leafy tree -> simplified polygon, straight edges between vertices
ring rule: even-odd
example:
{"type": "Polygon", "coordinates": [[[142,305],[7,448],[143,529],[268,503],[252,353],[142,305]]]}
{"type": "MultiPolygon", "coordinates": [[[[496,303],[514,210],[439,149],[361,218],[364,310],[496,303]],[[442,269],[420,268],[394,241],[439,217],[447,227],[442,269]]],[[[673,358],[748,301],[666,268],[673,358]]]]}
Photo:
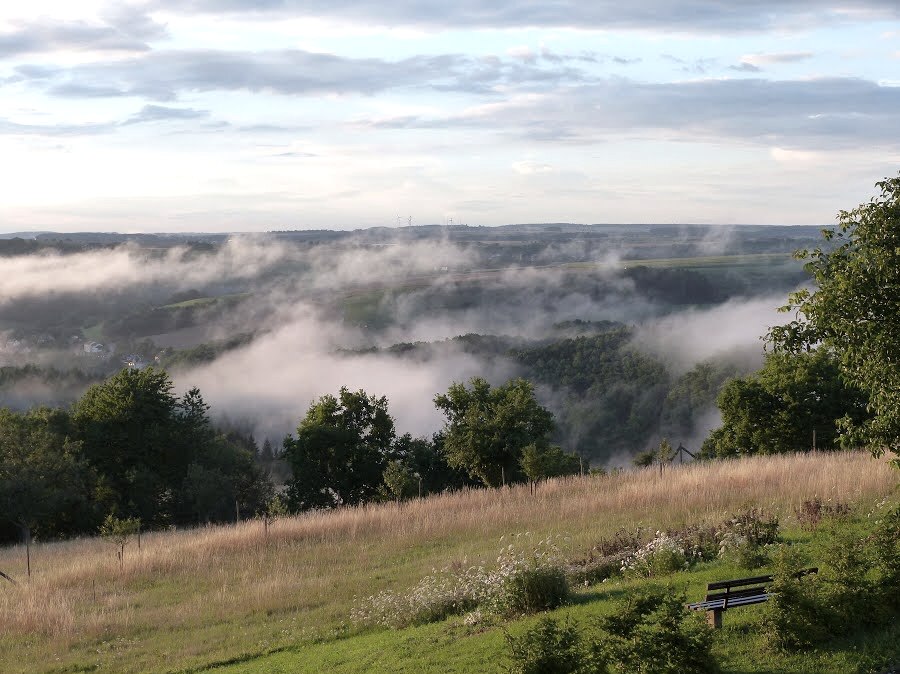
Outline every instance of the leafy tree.
{"type": "Polygon", "coordinates": [[[453,383],[446,394],[437,395],[434,400],[436,407],[446,415],[444,452],[450,466],[464,470],[487,486],[497,486],[503,481],[518,481],[524,477],[520,463],[523,450],[529,445],[547,446],[554,427],[553,415],[536,401],[533,384],[523,379],[516,379],[494,388],[483,378],[475,377],[470,380],[471,389],[460,383],[453,383]]]}
{"type": "Polygon", "coordinates": [[[445,438],[442,432],[434,434],[430,440],[426,438],[414,438],[408,433],[396,439],[391,454],[395,459],[401,461],[410,472],[418,476],[423,495],[449,490],[459,489],[466,486],[472,486],[478,483],[470,478],[465,470],[449,466],[444,451],[445,438]]]}
{"type": "Polygon", "coordinates": [[[254,464],[254,453],[241,446],[241,439],[217,434],[210,424],[207,406],[196,387],[177,399],[172,392],[172,382],[164,371],[149,368],[144,370],[123,370],[103,383],[91,387],[73,407],[72,419],[73,433],[83,444],[84,455],[101,477],[110,495],[108,510],[121,517],[134,516],[149,524],[233,519],[235,502],[253,514],[264,505],[271,487],[264,473],[254,464]]]}
{"type": "MultiPolygon", "coordinates": [[[[841,425],[847,443],[867,445],[877,456],[885,450],[900,455],[900,334],[900,177],[877,182],[881,194],[850,211],[840,212],[836,229],[822,231],[828,245],[798,252],[797,257],[808,260],[806,267],[818,285],[815,290],[804,289],[791,294],[783,311],[794,313],[795,319],[787,324],[773,328],[768,337],[775,349],[795,353],[816,347],[829,349],[838,357],[842,375],[851,383],[867,393],[870,416],[862,419],[845,419],[841,425]]],[[[893,462],[900,467],[900,457],[893,462]]]]}
{"type": "Polygon", "coordinates": [[[55,416],[42,409],[22,416],[4,409],[0,413],[0,518],[20,529],[27,545],[34,534],[47,537],[77,532],[85,527],[96,526],[91,501],[92,493],[96,486],[96,475],[80,457],[80,445],[55,432],[53,426],[55,416]]]}
{"type": "Polygon", "coordinates": [[[180,486],[191,460],[190,441],[200,426],[201,411],[196,398],[187,399],[186,423],[181,424],[178,401],[171,392],[172,384],[165,372],[148,368],[144,370],[124,369],[103,383],[92,386],[74,406],[72,418],[78,437],[82,440],[86,457],[109,482],[117,497],[116,509],[120,512],[135,515],[148,523],[167,519],[159,506],[180,486]]]}
{"type": "Polygon", "coordinates": [[[383,482],[385,494],[397,502],[410,498],[417,493],[418,478],[401,460],[392,460],[388,464],[383,473],[383,482]]]}
{"type": "Polygon", "coordinates": [[[331,507],[344,504],[356,504],[371,500],[376,496],[395,436],[394,423],[387,409],[387,399],[367,395],[362,389],[354,393],[343,387],[337,397],[325,395],[312,404],[297,429],[296,438],[288,436],[284,442],[284,456],[291,465],[294,477],[289,486],[288,497],[293,508],[300,509],[331,507]]]}
{"type": "Polygon", "coordinates": [[[806,450],[812,447],[814,430],[816,449],[836,449],[839,445],[837,422],[841,419],[861,420],[865,415],[865,396],[857,389],[844,383],[840,372],[838,359],[825,347],[815,351],[795,354],[780,352],[768,354],[763,368],[754,375],[729,381],[719,395],[718,401],[724,424],[707,438],[701,451],[704,456],[732,456],[744,454],[767,454],[806,450]]]}
{"type": "Polygon", "coordinates": [[[520,464],[522,470],[527,478],[533,485],[541,480],[553,477],[578,474],[582,469],[582,463],[577,454],[564,452],[560,447],[553,445],[530,444],[523,449],[520,464]]]}
{"type": "Polygon", "coordinates": [[[99,531],[102,536],[116,545],[117,549],[117,557],[121,565],[124,565],[124,550],[126,545],[131,537],[138,534],[140,530],[141,524],[139,518],[119,518],[109,514],[102,524],[99,531]]]}

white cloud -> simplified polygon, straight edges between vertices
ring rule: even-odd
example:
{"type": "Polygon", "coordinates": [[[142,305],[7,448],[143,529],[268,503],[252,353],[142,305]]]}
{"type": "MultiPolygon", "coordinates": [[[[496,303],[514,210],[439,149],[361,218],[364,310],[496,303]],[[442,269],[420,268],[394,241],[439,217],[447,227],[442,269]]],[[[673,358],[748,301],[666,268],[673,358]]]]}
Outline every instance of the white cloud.
{"type": "Polygon", "coordinates": [[[513,163],[512,167],[515,172],[524,175],[544,174],[554,172],[554,167],[548,164],[532,160],[521,160],[513,163]]]}

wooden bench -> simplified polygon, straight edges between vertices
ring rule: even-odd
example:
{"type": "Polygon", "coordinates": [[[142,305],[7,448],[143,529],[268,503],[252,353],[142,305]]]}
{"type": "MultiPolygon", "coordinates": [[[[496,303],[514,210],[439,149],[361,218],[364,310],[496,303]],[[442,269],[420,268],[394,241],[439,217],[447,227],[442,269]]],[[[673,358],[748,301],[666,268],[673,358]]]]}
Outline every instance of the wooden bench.
{"type": "MultiPolygon", "coordinates": [[[[726,609],[766,602],[770,596],[765,586],[773,581],[773,577],[769,575],[708,583],[705,601],[688,604],[689,609],[707,611],[707,619],[712,628],[722,628],[722,614],[726,609]]],[[[797,578],[818,572],[818,568],[808,568],[797,573],[797,578]]]]}

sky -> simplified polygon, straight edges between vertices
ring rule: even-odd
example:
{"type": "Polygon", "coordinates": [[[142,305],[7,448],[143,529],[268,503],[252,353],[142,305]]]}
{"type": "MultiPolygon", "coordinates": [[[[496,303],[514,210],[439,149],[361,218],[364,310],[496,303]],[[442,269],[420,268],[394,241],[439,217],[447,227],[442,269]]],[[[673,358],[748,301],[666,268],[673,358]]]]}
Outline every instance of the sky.
{"type": "Polygon", "coordinates": [[[900,170],[900,3],[895,0],[645,0],[628,4],[609,0],[415,0],[148,0],[120,1],[3,0],[0,11],[0,231],[214,232],[439,224],[496,225],[521,222],[831,224],[839,212],[871,198],[875,182],[900,170]]]}

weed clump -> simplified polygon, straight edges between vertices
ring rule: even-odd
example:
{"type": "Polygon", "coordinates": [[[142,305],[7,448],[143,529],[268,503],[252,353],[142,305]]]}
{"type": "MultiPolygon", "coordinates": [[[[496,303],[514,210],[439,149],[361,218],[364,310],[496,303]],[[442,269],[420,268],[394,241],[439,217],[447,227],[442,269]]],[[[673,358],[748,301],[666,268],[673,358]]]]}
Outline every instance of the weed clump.
{"type": "Polygon", "coordinates": [[[757,508],[751,508],[723,522],[719,531],[719,557],[733,561],[742,568],[755,569],[765,565],[770,561],[770,547],[779,541],[779,519],[773,515],[767,515],[757,508]]]}
{"type": "Polygon", "coordinates": [[[549,537],[523,549],[515,543],[508,544],[500,553],[495,567],[473,566],[461,571],[450,567],[433,571],[409,591],[399,593],[387,591],[366,598],[351,610],[351,620],[359,624],[370,624],[393,628],[397,628],[439,621],[451,616],[469,613],[477,616],[493,615],[507,618],[556,608],[566,602],[571,593],[558,550],[549,537]]]}

